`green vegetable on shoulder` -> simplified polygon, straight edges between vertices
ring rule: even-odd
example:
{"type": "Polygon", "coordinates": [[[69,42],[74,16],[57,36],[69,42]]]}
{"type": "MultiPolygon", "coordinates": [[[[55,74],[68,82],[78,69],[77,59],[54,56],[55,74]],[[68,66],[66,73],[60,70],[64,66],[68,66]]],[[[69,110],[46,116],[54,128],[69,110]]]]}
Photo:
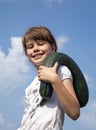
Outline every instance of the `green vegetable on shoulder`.
{"type": "MultiPolygon", "coordinates": [[[[87,103],[89,98],[89,93],[87,84],[84,76],[78,65],[76,63],[72,58],[65,54],[63,53],[55,52],[50,54],[49,54],[47,58],[44,61],[43,65],[48,67],[52,67],[55,63],[56,62],[60,63],[59,64],[59,65],[63,65],[67,66],[70,70],[72,74],[73,78],[73,83],[75,92],[79,102],[80,106],[80,107],[84,107],[87,103]]],[[[51,84],[41,81],[40,88],[40,90],[39,90],[41,97],[42,95],[42,100],[41,105],[42,105],[51,97],[53,92],[53,88],[52,88],[51,84]]]]}

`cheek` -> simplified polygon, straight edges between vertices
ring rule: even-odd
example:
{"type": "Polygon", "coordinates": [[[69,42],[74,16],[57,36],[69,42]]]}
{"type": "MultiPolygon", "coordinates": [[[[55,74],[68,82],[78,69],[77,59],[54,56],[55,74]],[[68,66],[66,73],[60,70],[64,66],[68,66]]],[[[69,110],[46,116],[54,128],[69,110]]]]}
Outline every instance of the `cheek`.
{"type": "Polygon", "coordinates": [[[43,49],[48,52],[52,52],[53,50],[51,45],[50,44],[46,44],[48,45],[45,45],[43,49]]]}
{"type": "Polygon", "coordinates": [[[26,55],[29,56],[31,55],[31,51],[30,50],[26,50],[26,55]]]}

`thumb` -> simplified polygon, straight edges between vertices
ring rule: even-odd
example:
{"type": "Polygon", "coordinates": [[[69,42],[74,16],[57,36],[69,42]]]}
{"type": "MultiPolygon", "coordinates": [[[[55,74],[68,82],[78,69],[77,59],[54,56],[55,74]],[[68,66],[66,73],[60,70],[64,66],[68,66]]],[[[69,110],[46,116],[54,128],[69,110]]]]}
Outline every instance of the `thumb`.
{"type": "Polygon", "coordinates": [[[59,64],[60,63],[56,62],[53,67],[55,71],[56,72],[59,65],[59,64]]]}

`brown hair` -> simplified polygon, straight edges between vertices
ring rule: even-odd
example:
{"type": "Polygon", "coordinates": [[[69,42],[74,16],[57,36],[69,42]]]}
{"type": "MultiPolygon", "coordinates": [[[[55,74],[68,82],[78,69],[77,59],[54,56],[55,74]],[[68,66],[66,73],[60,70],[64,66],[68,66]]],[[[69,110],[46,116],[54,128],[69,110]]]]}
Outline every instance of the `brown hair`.
{"type": "Polygon", "coordinates": [[[26,55],[26,43],[31,40],[38,41],[36,40],[41,40],[46,41],[50,44],[53,45],[54,43],[55,47],[55,51],[57,51],[57,46],[56,41],[54,37],[48,28],[41,26],[37,27],[33,27],[28,29],[28,30],[23,37],[22,41],[25,53],[26,55]]]}

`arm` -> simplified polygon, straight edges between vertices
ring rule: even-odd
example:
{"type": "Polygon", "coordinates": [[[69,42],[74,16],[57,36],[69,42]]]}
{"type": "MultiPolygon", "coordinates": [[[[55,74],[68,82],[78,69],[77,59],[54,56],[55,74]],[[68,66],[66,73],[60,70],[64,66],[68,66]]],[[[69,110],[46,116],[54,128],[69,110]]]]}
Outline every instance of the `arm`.
{"type": "Polygon", "coordinates": [[[61,105],[63,109],[67,114],[70,117],[74,120],[75,120],[79,117],[80,113],[80,107],[76,96],[74,90],[72,82],[70,79],[66,79],[62,81],[56,73],[56,71],[58,66],[57,62],[52,68],[49,68],[44,66],[40,66],[38,70],[38,79],[41,80],[51,83],[52,87],[53,85],[54,91],[55,91],[57,95],[61,105]]]}
{"type": "Polygon", "coordinates": [[[56,77],[53,79],[55,79],[53,84],[52,85],[57,95],[61,105],[63,109],[67,114],[67,115],[73,119],[74,120],[75,120],[79,117],[80,113],[80,107],[74,91],[72,81],[70,79],[66,79],[62,82],[56,74],[56,77]],[[59,85],[59,90],[58,88],[59,85]]]}

